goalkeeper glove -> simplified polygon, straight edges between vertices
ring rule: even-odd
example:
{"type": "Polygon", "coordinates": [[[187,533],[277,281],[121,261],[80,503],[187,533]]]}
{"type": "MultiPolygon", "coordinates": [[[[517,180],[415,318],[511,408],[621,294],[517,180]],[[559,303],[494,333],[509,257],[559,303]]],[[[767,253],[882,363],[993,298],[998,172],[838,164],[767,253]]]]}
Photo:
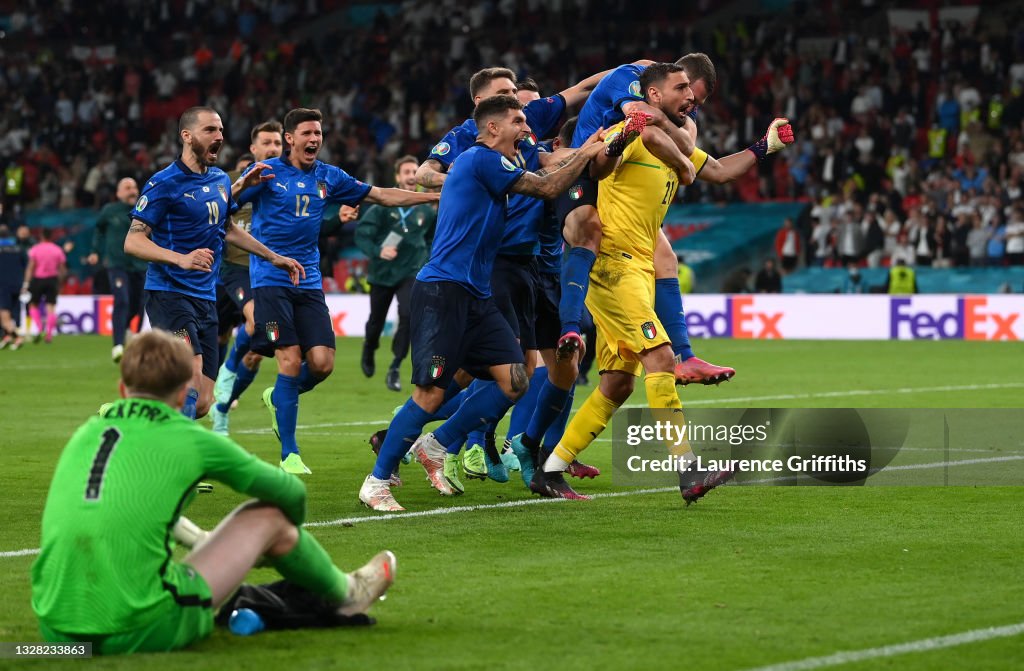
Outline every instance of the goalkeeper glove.
{"type": "Polygon", "coordinates": [[[759,161],[764,159],[769,154],[776,153],[795,140],[794,136],[793,129],[788,120],[784,118],[776,118],[770,125],[765,135],[756,143],[747,148],[753,152],[759,161]]]}

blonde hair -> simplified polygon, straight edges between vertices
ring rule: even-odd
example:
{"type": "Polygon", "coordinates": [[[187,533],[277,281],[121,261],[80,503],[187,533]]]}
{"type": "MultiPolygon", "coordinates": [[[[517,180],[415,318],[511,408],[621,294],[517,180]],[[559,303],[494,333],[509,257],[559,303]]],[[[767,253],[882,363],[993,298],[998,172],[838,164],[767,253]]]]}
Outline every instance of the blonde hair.
{"type": "Polygon", "coordinates": [[[181,339],[166,331],[156,329],[141,334],[131,339],[125,349],[121,364],[121,375],[124,385],[132,395],[141,395],[164,399],[171,397],[192,378],[193,353],[190,347],[181,339]]]}

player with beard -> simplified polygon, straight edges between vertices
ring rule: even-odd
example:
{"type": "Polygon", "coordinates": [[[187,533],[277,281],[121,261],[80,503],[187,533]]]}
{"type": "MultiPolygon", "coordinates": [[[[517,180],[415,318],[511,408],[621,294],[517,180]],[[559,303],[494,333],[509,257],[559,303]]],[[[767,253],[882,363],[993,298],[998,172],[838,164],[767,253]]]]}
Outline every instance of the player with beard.
{"type": "MultiPolygon", "coordinates": [[[[236,320],[239,312],[244,320],[235,330],[234,342],[218,373],[214,394],[216,402],[211,409],[214,432],[228,435],[228,414],[234,402],[238,400],[256,377],[262,356],[250,350],[250,339],[255,330],[253,301],[249,269],[249,253],[236,246],[227,243],[219,283],[218,310],[223,323],[225,313],[234,315],[236,320]]],[[[234,180],[254,161],[264,161],[281,155],[283,146],[282,127],[278,121],[265,121],[252,129],[249,159],[244,165],[236,165],[236,171],[227,174],[234,180]]],[[[252,221],[252,206],[246,203],[232,216],[235,224],[250,233],[252,221]]],[[[222,333],[231,328],[231,324],[221,323],[222,333]]]]}
{"type": "MultiPolygon", "coordinates": [[[[124,243],[124,252],[149,262],[146,278],[147,311],[152,327],[170,331],[191,345],[194,354],[193,374],[182,409],[183,414],[193,419],[204,416],[211,406],[218,363],[218,323],[216,309],[216,281],[222,259],[223,242],[227,241],[259,257],[280,270],[296,285],[306,273],[296,260],[275,254],[243,229],[231,224],[229,213],[236,208],[230,178],[215,165],[225,138],[220,115],[210,107],[191,107],[179,118],[179,135],[183,148],[181,157],[149,179],[131,214],[132,222],[124,243]]],[[[256,171],[245,178],[243,186],[256,185],[264,178],[256,171]]]]}
{"type": "Polygon", "coordinates": [[[295,284],[283,270],[261,258],[252,258],[250,270],[255,306],[255,329],[251,344],[252,352],[277,358],[278,374],[275,385],[263,391],[263,401],[272,414],[272,426],[281,443],[281,468],[293,474],[310,474],[300,455],[295,436],[299,395],[314,388],[334,371],[335,333],[322,288],[318,240],[324,207],[332,202],[352,206],[365,202],[391,206],[411,206],[438,201],[439,194],[373,187],[357,180],[340,169],[317,160],[323,141],[320,110],[300,108],[291,110],[284,118],[284,138],[289,148],[285,155],[253,164],[231,189],[240,204],[253,203],[252,234],[271,249],[298,258],[308,271],[303,280],[295,284]],[[257,183],[250,187],[254,174],[257,183]]]}

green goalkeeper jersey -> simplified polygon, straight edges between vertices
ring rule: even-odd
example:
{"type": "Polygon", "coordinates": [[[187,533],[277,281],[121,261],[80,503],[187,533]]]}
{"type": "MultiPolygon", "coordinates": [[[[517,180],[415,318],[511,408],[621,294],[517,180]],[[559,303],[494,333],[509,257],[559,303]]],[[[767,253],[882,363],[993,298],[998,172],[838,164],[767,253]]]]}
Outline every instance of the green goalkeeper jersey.
{"type": "Polygon", "coordinates": [[[199,480],[217,480],[239,492],[278,505],[295,524],[302,524],[305,514],[305,487],[299,479],[254,457],[225,436],[216,435],[162,402],[136,398],[119,401],[78,429],[60,455],[43,514],[40,554],[32,568],[32,607],[39,618],[54,630],[79,634],[106,634],[134,630],[153,622],[175,604],[190,605],[180,600],[170,567],[172,548],[171,529],[192,499],[199,480]]]}

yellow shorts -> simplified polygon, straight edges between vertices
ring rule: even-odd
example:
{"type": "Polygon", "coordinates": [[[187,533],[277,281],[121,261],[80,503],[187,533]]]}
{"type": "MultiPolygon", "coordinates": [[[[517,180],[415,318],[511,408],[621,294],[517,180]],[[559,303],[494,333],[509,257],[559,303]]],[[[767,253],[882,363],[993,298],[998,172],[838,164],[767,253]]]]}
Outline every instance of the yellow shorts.
{"type": "Polygon", "coordinates": [[[600,371],[623,371],[638,377],[642,368],[638,354],[670,342],[654,310],[655,280],[653,269],[638,269],[636,261],[620,260],[603,252],[598,257],[593,268],[586,302],[597,327],[597,361],[600,371]]]}

